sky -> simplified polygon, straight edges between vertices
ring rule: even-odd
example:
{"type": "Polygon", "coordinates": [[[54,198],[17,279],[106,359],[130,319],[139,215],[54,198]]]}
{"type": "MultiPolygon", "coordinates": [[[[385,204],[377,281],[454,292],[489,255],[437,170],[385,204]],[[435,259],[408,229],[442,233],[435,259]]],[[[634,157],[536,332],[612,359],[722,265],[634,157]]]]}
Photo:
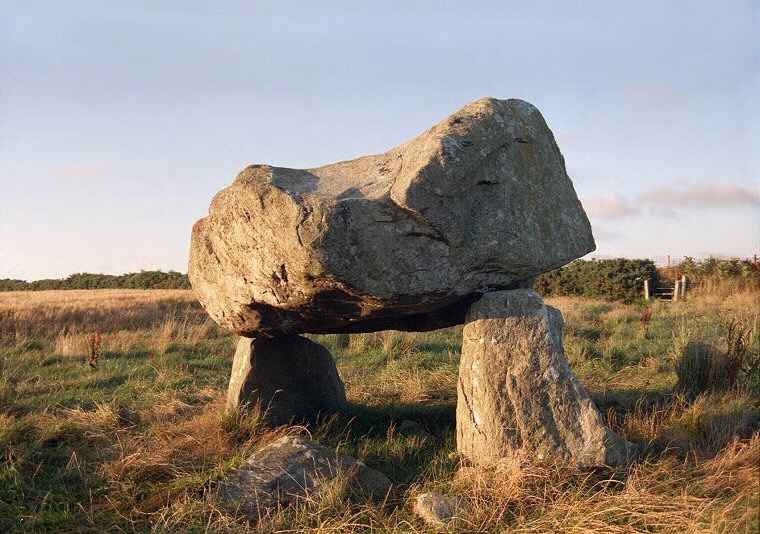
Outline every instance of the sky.
{"type": "Polygon", "coordinates": [[[665,257],[752,256],[760,249],[760,15],[757,1],[631,1],[367,2],[44,2],[4,0],[0,5],[0,278],[40,279],[80,272],[120,273],[151,269],[186,271],[192,223],[206,214],[213,194],[230,184],[241,169],[254,162],[290,167],[312,167],[385,151],[415,137],[471,101],[487,96],[525,99],[540,108],[565,157],[570,176],[592,222],[598,249],[589,257],[643,257],[662,261],[665,257]]]}

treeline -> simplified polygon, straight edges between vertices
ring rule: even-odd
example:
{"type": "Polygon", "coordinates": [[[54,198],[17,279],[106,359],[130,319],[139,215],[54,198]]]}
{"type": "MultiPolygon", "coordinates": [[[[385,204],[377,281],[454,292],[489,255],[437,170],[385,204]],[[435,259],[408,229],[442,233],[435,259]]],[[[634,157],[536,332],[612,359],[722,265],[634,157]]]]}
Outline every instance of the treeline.
{"type": "Polygon", "coordinates": [[[9,279],[0,279],[0,291],[25,291],[48,290],[91,289],[190,289],[190,284],[186,275],[175,271],[139,271],[141,272],[116,275],[81,273],[73,274],[63,279],[46,279],[29,282],[23,280],[9,279]]]}
{"type": "Polygon", "coordinates": [[[582,296],[618,300],[631,301],[642,297],[643,283],[645,279],[658,281],[658,270],[653,260],[623,259],[610,259],[608,260],[577,260],[559,269],[541,275],[535,280],[534,288],[543,296],[582,296]]]}
{"type": "Polygon", "coordinates": [[[534,288],[544,296],[565,296],[570,295],[629,301],[641,298],[643,290],[643,281],[649,279],[655,287],[661,281],[672,280],[677,276],[685,275],[689,282],[689,287],[700,287],[706,290],[712,290],[719,286],[730,287],[736,290],[744,290],[750,288],[760,288],[760,270],[755,260],[735,258],[725,259],[710,257],[700,260],[686,257],[679,263],[675,263],[669,270],[663,267],[659,268],[650,260],[615,259],[603,260],[577,260],[559,269],[540,275],[536,280],[534,288]]]}
{"type": "MultiPolygon", "coordinates": [[[[744,287],[760,287],[760,272],[755,261],[746,259],[720,259],[712,257],[700,260],[688,257],[673,266],[670,273],[665,273],[665,269],[657,267],[652,260],[626,259],[592,260],[577,260],[559,269],[541,275],[535,280],[534,288],[544,296],[566,296],[570,295],[629,301],[642,297],[643,280],[650,279],[655,285],[661,277],[671,277],[676,272],[686,275],[691,284],[706,286],[715,283],[735,283],[744,287]]],[[[62,279],[47,279],[30,282],[12,279],[0,279],[0,291],[19,291],[81,289],[116,289],[123,288],[146,289],[189,289],[190,285],[186,275],[175,271],[141,271],[119,275],[77,273],[62,279]]]]}

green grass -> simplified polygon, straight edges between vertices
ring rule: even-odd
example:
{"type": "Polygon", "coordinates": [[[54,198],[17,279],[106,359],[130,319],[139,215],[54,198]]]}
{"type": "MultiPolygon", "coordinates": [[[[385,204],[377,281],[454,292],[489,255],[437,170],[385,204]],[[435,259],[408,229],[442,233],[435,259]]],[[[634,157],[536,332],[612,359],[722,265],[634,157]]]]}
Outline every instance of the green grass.
{"type": "MultiPolygon", "coordinates": [[[[257,526],[215,506],[206,498],[210,483],[238,464],[273,433],[254,415],[225,416],[222,408],[236,340],[212,327],[193,337],[191,326],[180,332],[163,326],[104,334],[104,350],[96,368],[89,367],[83,343],[68,348],[56,334],[13,340],[0,346],[0,532],[47,531],[212,531],[345,530],[422,531],[426,528],[411,512],[414,495],[429,490],[460,494],[469,502],[466,530],[651,532],[696,531],[746,532],[757,528],[757,467],[751,459],[760,448],[758,402],[750,379],[737,391],[709,392],[691,400],[675,394],[674,339],[684,330],[719,345],[721,340],[720,314],[758,313],[755,295],[719,303],[697,300],[677,304],[655,303],[649,334],[645,339],[638,321],[644,305],[563,298],[549,302],[563,310],[566,322],[565,347],[571,365],[615,430],[643,447],[643,457],[628,471],[593,473],[574,470],[548,472],[526,466],[498,477],[471,473],[457,463],[455,436],[456,383],[462,327],[427,333],[311,337],[332,351],[348,391],[349,412],[326,419],[308,429],[315,441],[355,457],[388,475],[397,486],[386,502],[366,501],[338,486],[318,501],[279,511],[257,526]],[[397,435],[391,428],[405,419],[417,420],[433,437],[429,439],[397,435]]],[[[758,348],[756,339],[750,349],[756,359],[758,348]]]]}

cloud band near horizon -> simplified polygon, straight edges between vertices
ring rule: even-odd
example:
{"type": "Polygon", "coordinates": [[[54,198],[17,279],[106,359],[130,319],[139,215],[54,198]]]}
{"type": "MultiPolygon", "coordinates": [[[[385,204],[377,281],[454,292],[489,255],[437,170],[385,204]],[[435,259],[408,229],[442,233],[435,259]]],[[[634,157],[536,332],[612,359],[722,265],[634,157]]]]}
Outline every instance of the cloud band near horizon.
{"type": "Polygon", "coordinates": [[[757,192],[735,184],[684,184],[678,187],[667,186],[647,190],[631,198],[616,192],[606,192],[599,195],[583,198],[582,203],[590,219],[615,219],[638,215],[645,209],[653,210],[656,214],[668,216],[673,215],[676,208],[760,207],[760,196],[757,192]]]}

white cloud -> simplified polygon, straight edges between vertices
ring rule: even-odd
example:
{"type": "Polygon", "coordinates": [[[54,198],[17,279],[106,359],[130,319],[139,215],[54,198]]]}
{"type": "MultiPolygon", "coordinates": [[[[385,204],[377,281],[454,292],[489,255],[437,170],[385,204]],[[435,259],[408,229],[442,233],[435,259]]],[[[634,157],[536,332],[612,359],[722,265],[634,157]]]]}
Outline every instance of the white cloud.
{"type": "Polygon", "coordinates": [[[595,224],[593,227],[593,232],[595,239],[605,241],[619,241],[625,239],[625,235],[621,232],[610,230],[608,228],[595,224]]]}
{"type": "Polygon", "coordinates": [[[60,166],[55,169],[54,172],[57,176],[72,178],[95,178],[107,176],[111,174],[112,168],[108,165],[97,163],[74,163],[60,166]]]}
{"type": "Polygon", "coordinates": [[[609,192],[582,200],[584,207],[590,219],[617,219],[642,213],[642,207],[648,213],[660,216],[671,217],[676,215],[675,208],[687,208],[700,207],[704,208],[723,207],[760,206],[760,197],[757,192],[735,184],[684,184],[677,187],[670,186],[651,189],[640,194],[633,200],[619,193],[609,192]]]}
{"type": "Polygon", "coordinates": [[[593,219],[600,218],[619,218],[637,214],[641,211],[637,206],[633,205],[628,198],[617,193],[607,192],[601,195],[588,198],[582,201],[584,207],[589,217],[593,219]]]}
{"type": "Polygon", "coordinates": [[[760,198],[757,192],[734,184],[691,184],[678,187],[671,186],[653,189],[640,194],[637,198],[639,202],[664,208],[697,206],[704,207],[739,206],[745,205],[756,206],[760,203],[760,198]]]}

